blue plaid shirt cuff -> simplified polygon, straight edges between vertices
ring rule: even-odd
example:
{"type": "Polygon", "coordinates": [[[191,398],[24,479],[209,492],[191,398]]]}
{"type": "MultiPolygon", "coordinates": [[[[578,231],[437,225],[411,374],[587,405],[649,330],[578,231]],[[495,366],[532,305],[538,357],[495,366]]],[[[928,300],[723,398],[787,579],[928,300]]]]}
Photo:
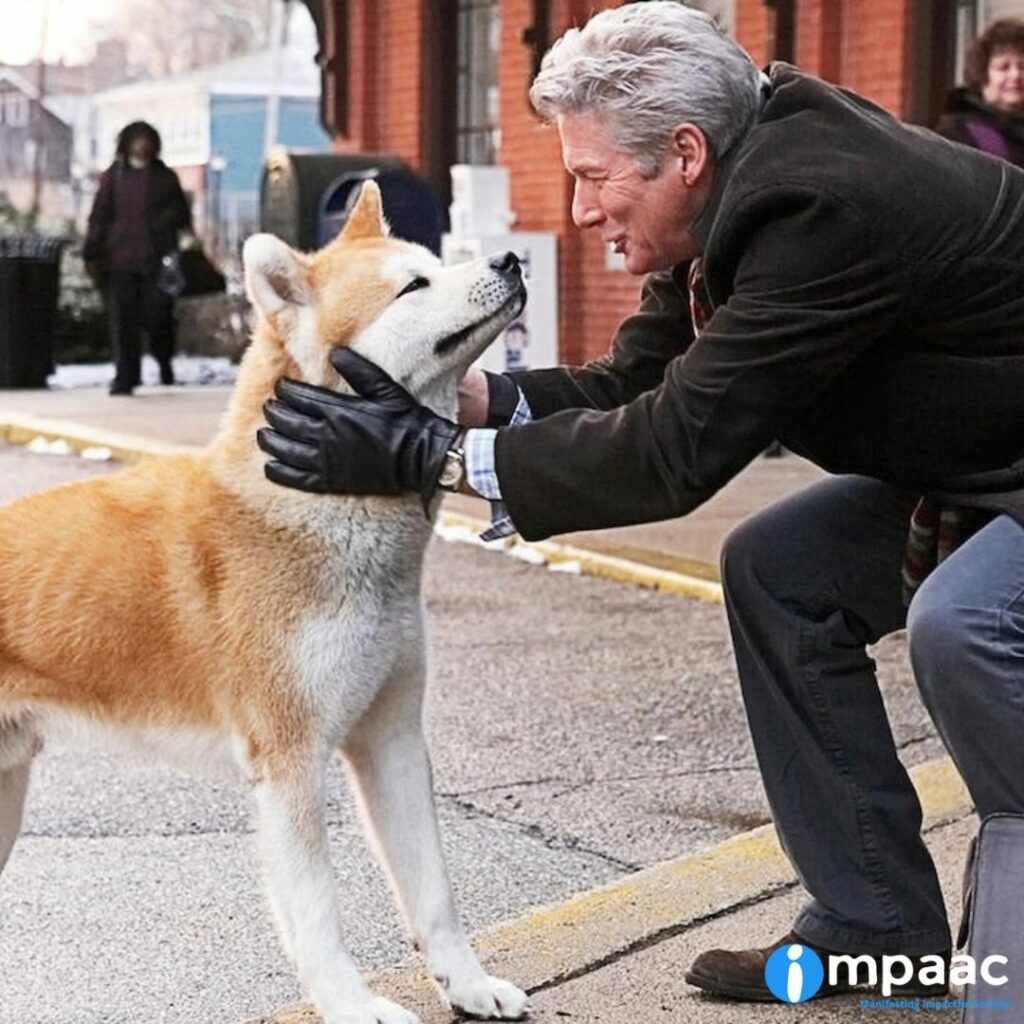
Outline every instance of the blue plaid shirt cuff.
{"type": "MultiPolygon", "coordinates": [[[[479,536],[482,541],[492,541],[513,535],[517,532],[503,501],[495,467],[495,447],[496,429],[475,428],[467,431],[464,441],[467,479],[471,488],[491,503],[491,526],[479,536]]],[[[509,424],[514,427],[532,421],[532,415],[525,397],[520,390],[520,397],[509,424]]]]}

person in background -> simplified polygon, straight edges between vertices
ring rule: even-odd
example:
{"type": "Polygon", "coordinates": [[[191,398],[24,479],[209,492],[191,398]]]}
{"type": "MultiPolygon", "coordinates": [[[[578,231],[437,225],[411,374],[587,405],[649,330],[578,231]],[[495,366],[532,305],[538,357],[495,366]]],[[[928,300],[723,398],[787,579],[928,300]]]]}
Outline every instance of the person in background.
{"type": "Polygon", "coordinates": [[[945,112],[936,129],[941,135],[1009,161],[1017,166],[1024,167],[1024,19],[1003,19],[992,24],[970,47],[965,61],[965,85],[950,94],[945,112]]]}
{"type": "Polygon", "coordinates": [[[174,384],[172,358],[175,341],[173,299],[159,290],[157,282],[162,257],[177,248],[180,231],[191,230],[191,211],[176,174],[160,160],[161,136],[150,124],[139,120],[128,125],[119,133],[115,161],[102,175],[89,219],[83,254],[87,270],[105,296],[110,315],[112,343],[116,360],[116,373],[110,387],[110,395],[130,395],[140,382],[141,336],[143,329],[148,332],[152,354],[159,364],[161,384],[174,384]]]}

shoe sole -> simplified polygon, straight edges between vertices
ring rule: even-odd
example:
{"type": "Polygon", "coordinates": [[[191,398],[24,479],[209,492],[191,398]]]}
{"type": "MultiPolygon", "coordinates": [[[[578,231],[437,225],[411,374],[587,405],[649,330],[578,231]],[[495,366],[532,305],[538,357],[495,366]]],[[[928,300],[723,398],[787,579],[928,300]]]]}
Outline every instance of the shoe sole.
{"type": "Polygon", "coordinates": [[[776,1002],[780,1001],[766,988],[750,988],[739,985],[731,985],[723,983],[720,979],[691,970],[686,972],[684,979],[686,983],[713,995],[746,1002],[776,1002]]]}

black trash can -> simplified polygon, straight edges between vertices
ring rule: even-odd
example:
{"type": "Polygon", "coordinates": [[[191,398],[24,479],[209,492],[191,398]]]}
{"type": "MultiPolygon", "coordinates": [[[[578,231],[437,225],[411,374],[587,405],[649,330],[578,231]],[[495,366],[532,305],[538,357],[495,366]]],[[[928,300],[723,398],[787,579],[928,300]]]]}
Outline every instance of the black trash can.
{"type": "Polygon", "coordinates": [[[390,226],[392,236],[422,245],[440,257],[442,228],[442,211],[437,199],[427,182],[406,167],[380,171],[373,169],[347,171],[332,181],[323,194],[319,208],[317,246],[324,246],[340,233],[346,223],[363,181],[373,179],[381,190],[383,213],[390,226]]]}
{"type": "Polygon", "coordinates": [[[22,388],[45,387],[47,378],[53,371],[53,336],[59,295],[61,251],[64,239],[42,236],[0,236],[0,388],[22,388]]]}
{"type": "Polygon", "coordinates": [[[385,154],[296,153],[277,148],[270,155],[264,167],[261,185],[260,230],[274,234],[290,245],[307,252],[318,247],[320,206],[325,192],[341,175],[362,171],[375,172],[400,169],[406,166],[399,157],[385,154]]]}

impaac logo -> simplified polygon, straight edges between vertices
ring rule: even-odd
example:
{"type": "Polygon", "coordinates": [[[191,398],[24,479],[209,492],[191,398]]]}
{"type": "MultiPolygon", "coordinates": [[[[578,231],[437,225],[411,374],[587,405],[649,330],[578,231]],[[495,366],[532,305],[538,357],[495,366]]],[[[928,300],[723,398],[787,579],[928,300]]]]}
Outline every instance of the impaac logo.
{"type": "MultiPolygon", "coordinates": [[[[903,986],[915,980],[922,986],[940,986],[947,983],[964,986],[977,985],[979,977],[986,985],[999,986],[1007,984],[1008,976],[997,973],[998,967],[1006,967],[1009,958],[998,954],[988,956],[979,962],[968,954],[955,955],[947,964],[946,958],[936,955],[915,958],[899,955],[868,956],[832,955],[828,956],[828,981],[830,985],[868,986],[879,989],[883,997],[891,997],[894,986],[903,986]]],[[[800,944],[789,944],[776,949],[766,961],[764,974],[767,987],[781,1002],[798,1003],[812,998],[817,994],[825,980],[825,971],[821,959],[813,949],[800,944]]]]}
{"type": "Polygon", "coordinates": [[[770,991],[782,1002],[797,1003],[811,999],[820,989],[824,979],[824,969],[821,959],[812,948],[799,944],[788,944],[777,949],[770,955],[765,966],[765,981],[770,991]]]}

